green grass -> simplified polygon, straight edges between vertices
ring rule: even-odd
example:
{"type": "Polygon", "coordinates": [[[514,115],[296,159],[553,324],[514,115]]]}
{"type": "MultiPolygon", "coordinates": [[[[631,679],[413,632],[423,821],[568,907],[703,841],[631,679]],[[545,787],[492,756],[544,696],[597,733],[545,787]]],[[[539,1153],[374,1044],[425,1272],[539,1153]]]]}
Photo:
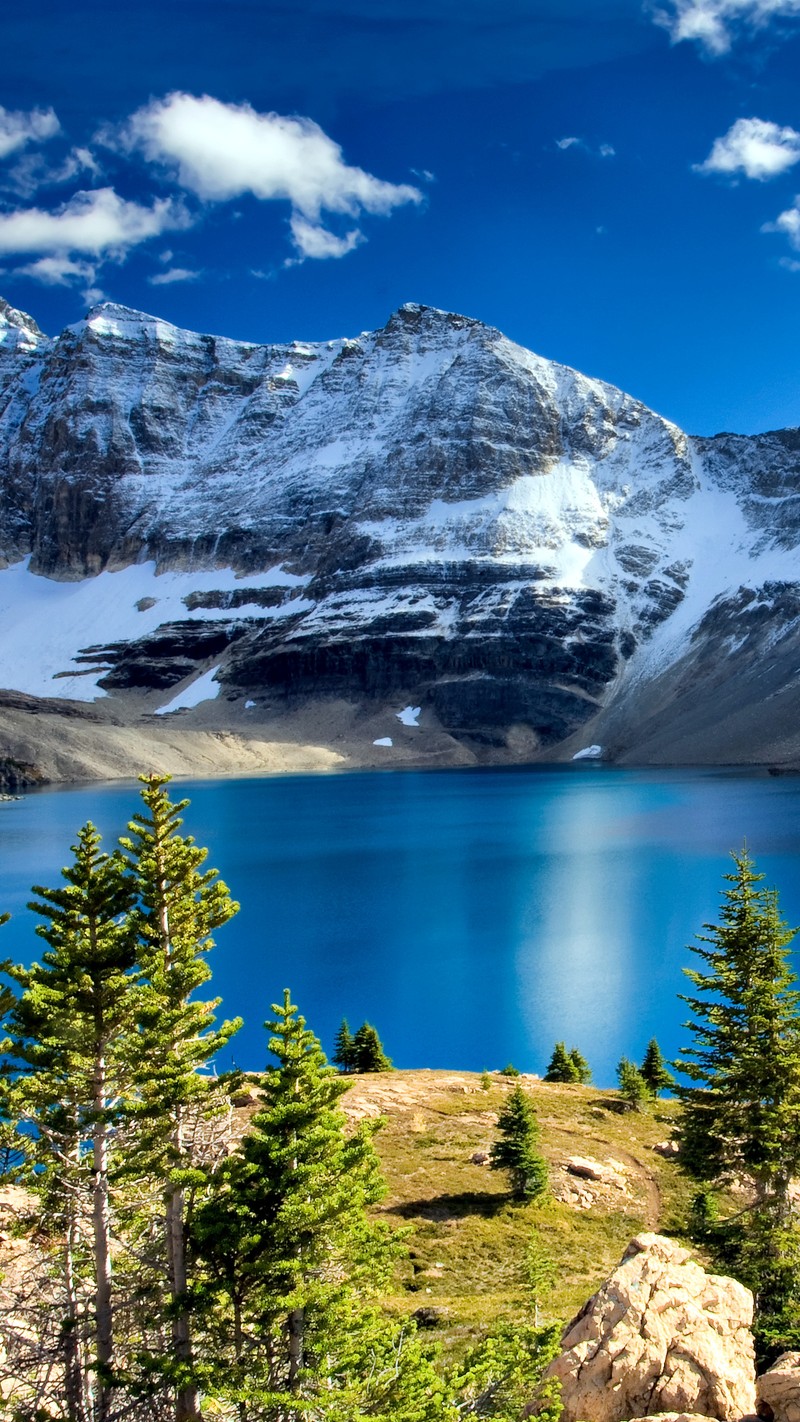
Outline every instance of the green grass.
{"type": "Polygon", "coordinates": [[[380,1109],[385,1123],[375,1138],[389,1192],[380,1209],[384,1218],[407,1227],[410,1259],[399,1267],[389,1305],[404,1314],[428,1306],[441,1315],[439,1334],[451,1348],[499,1317],[521,1316],[525,1307],[523,1287],[525,1251],[534,1227],[556,1267],[557,1279],[543,1315],[567,1320],[601,1284],[635,1235],[645,1229],[683,1236],[692,1187],[673,1160],[659,1156],[651,1147],[671,1136],[676,1107],[661,1100],[643,1114],[617,1111],[616,1094],[591,1087],[549,1084],[522,1077],[519,1084],[530,1094],[542,1131],[542,1147],[555,1182],[568,1180],[561,1163],[567,1156],[588,1156],[601,1161],[620,1160],[626,1168],[627,1193],[608,1190],[587,1210],[550,1198],[542,1204],[511,1202],[504,1173],[470,1163],[472,1153],[492,1145],[495,1118],[514,1083],[495,1074],[490,1090],[481,1089],[479,1073],[402,1072],[355,1079],[343,1103],[348,1113],[380,1109]]]}

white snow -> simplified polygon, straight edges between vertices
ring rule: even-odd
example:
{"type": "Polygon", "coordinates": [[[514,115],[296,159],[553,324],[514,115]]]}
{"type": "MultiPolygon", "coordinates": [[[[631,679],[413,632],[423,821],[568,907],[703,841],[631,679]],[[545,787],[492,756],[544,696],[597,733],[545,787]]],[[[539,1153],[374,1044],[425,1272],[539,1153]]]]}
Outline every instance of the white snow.
{"type": "Polygon", "coordinates": [[[392,738],[388,737],[375,739],[372,744],[375,746],[391,748],[393,744],[392,738]]]}
{"type": "Polygon", "coordinates": [[[572,760],[596,759],[602,756],[602,745],[593,744],[582,749],[572,756],[572,760]]]}
{"type": "Polygon", "coordinates": [[[189,613],[184,601],[190,594],[279,585],[292,587],[305,581],[278,568],[240,578],[229,568],[197,572],[169,571],[158,575],[152,562],[72,582],[57,581],[30,573],[28,559],[0,570],[0,687],[33,695],[89,701],[105,694],[96,684],[110,665],[101,658],[75,667],[74,657],[85,648],[140,638],[168,621],[212,621],[251,616],[279,618],[313,606],[300,597],[276,608],[264,608],[252,603],[233,611],[206,607],[189,613]],[[154,605],[140,611],[136,605],[143,599],[154,599],[154,605]]]}
{"type": "Polygon", "coordinates": [[[257,703],[253,699],[249,699],[245,701],[245,709],[250,709],[255,707],[257,703]]]}
{"type": "Polygon", "coordinates": [[[399,719],[404,726],[411,727],[417,727],[419,724],[419,716],[422,709],[418,706],[416,707],[408,706],[396,714],[398,720],[399,719]]]}
{"type": "Polygon", "coordinates": [[[218,696],[220,689],[220,684],[215,680],[216,674],[219,670],[219,664],[208,670],[198,677],[168,703],[156,710],[155,715],[163,715],[185,709],[190,709],[207,700],[214,699],[218,696]]]}

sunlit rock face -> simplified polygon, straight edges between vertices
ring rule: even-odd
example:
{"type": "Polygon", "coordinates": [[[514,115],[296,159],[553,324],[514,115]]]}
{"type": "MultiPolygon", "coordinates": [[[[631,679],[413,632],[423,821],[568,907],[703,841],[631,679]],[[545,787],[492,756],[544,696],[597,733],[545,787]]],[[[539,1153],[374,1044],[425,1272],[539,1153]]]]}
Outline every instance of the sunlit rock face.
{"type": "Polygon", "coordinates": [[[215,656],[228,695],[391,697],[400,692],[423,700],[456,735],[490,746],[504,744],[512,727],[528,727],[530,746],[544,748],[570,737],[637,677],[650,680],[673,662],[717,597],[738,593],[741,571],[780,582],[800,531],[797,434],[694,441],[625,393],[533,355],[477,321],[422,306],[403,306],[380,331],[321,344],[261,346],[190,333],[126,308],[104,303],[52,342],[25,316],[0,303],[0,553],[8,563],[30,555],[31,572],[68,582],[151,560],[162,570],[232,569],[248,578],[247,593],[222,585],[184,599],[186,614],[136,636],[93,643],[88,660],[103,661],[105,690],[170,686],[215,656]]]}

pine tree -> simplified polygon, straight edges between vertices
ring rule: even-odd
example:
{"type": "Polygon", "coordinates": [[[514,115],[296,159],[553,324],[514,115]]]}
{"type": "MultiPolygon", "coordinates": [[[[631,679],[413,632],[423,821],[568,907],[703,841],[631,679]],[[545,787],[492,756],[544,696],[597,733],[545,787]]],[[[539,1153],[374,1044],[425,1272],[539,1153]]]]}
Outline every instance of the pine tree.
{"type": "Polygon", "coordinates": [[[351,1073],[355,1068],[355,1039],[350,1030],[347,1019],[343,1018],[334,1041],[334,1049],[331,1060],[344,1073],[351,1073]]]}
{"type": "Polygon", "coordinates": [[[642,1110],[648,1099],[650,1093],[647,1084],[635,1064],[623,1055],[618,1065],[617,1072],[620,1096],[628,1109],[638,1111],[642,1110]]]}
{"type": "Polygon", "coordinates": [[[140,1048],[139,1158],[149,1174],[164,1181],[164,1240],[172,1340],[171,1355],[161,1361],[165,1375],[171,1377],[176,1391],[176,1422],[199,1418],[199,1399],[190,1323],[191,1286],[186,1249],[187,1191],[200,1183],[188,1128],[198,1116],[210,1117],[220,1106],[220,1092],[201,1072],[239,1027],[239,1022],[226,1022],[214,1029],[214,1012],[220,1000],[198,1001],[193,994],[211,978],[205,955],[213,946],[212,934],[239,910],[215,870],[203,868],[208,853],[179,832],[187,800],[173,805],[166,790],[169,776],[141,776],[144,811],[136,814],[122,843],[138,897],[133,919],[139,940],[139,961],[145,978],[139,1010],[140,1048]]]}
{"type": "Polygon", "coordinates": [[[106,1422],[114,1383],[114,1303],[112,1287],[112,1210],[113,1146],[120,1138],[134,1075],[136,1024],[135,942],[130,917],[131,891],[120,855],[101,854],[99,833],[87,823],[73,848],[74,862],[62,871],[67,887],[33,887],[38,900],[30,905],[45,921],[36,930],[48,946],[32,969],[4,965],[20,994],[7,1006],[3,1112],[18,1128],[17,1145],[23,1159],[17,1175],[40,1200],[39,1226],[60,1241],[64,1387],[70,1418],[106,1422]],[[92,1279],[91,1307],[83,1300],[86,1274],[92,1279]],[[92,1234],[91,1250],[85,1249],[86,1234],[92,1234]]]}
{"type": "Polygon", "coordinates": [[[380,1316],[371,1302],[392,1268],[398,1247],[387,1227],[369,1221],[367,1210],[384,1192],[372,1139],[377,1123],[364,1121],[348,1136],[338,1102],[347,1085],[327,1063],[318,1041],[299,1015],[287,990],[270,1023],[270,1049],[276,1060],[262,1079],[262,1103],[240,1148],[217,1176],[211,1196],[194,1217],[193,1238],[205,1277],[203,1319],[216,1338],[207,1389],[210,1397],[238,1405],[240,1419],[293,1422],[309,1416],[342,1419],[373,1415],[368,1402],[384,1396],[386,1416],[426,1419],[436,1417],[434,1376],[413,1342],[380,1316]],[[407,1399],[421,1392],[418,1412],[407,1399]]]}
{"type": "Polygon", "coordinates": [[[353,1039],[352,1054],[353,1070],[360,1073],[372,1073],[392,1070],[392,1062],[386,1055],[376,1029],[366,1021],[357,1031],[353,1039]]]}
{"type": "Polygon", "coordinates": [[[493,1143],[490,1154],[491,1169],[504,1169],[510,1172],[513,1196],[518,1199],[534,1198],[546,1193],[548,1180],[546,1162],[538,1152],[539,1129],[531,1102],[518,1085],[510,1094],[498,1118],[497,1129],[499,1138],[493,1143]]]}
{"type": "Polygon", "coordinates": [[[657,1098],[662,1090],[668,1090],[675,1086],[675,1079],[668,1069],[656,1040],[654,1037],[648,1044],[640,1072],[651,1094],[657,1098]]]}
{"type": "Polygon", "coordinates": [[[471,1348],[451,1376],[451,1394],[454,1398],[457,1417],[477,1417],[502,1422],[518,1422],[521,1418],[534,1417],[540,1422],[558,1422],[562,1414],[561,1389],[558,1380],[547,1376],[548,1367],[560,1352],[562,1325],[556,1322],[541,1328],[522,1319],[497,1323],[481,1341],[471,1348]]]}
{"type": "Polygon", "coordinates": [[[575,1069],[577,1081],[585,1085],[591,1083],[592,1077],[592,1072],[586,1059],[576,1047],[572,1047],[568,1054],[569,1059],[575,1069]]]}
{"type": "Polygon", "coordinates": [[[797,1012],[799,997],[788,961],[788,946],[794,936],[780,916],[777,892],[760,886],[763,880],[745,851],[733,855],[735,871],[724,876],[730,887],[724,891],[719,924],[707,924],[694,949],[706,968],[685,970],[698,995],[684,997],[694,1016],[687,1024],[695,1044],[681,1050],[680,1069],[693,1084],[677,1088],[682,1105],[683,1157],[688,1168],[701,1180],[742,1173],[752,1177],[760,1202],[774,1200],[787,1215],[789,1182],[800,1170],[800,1020],[797,1012]]]}
{"type": "Polygon", "coordinates": [[[571,1083],[579,1082],[581,1078],[578,1068],[568,1052],[563,1041],[558,1041],[555,1046],[543,1080],[550,1082],[571,1083]]]}

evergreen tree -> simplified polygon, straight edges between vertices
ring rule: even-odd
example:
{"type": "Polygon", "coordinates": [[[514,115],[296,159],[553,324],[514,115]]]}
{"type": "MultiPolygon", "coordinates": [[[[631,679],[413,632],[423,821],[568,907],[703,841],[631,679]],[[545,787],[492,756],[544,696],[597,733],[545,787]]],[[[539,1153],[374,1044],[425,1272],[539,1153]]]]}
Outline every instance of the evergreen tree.
{"type": "Polygon", "coordinates": [[[357,1031],[353,1039],[352,1052],[353,1070],[360,1073],[372,1073],[392,1070],[392,1061],[386,1056],[376,1028],[365,1022],[357,1031]]]}
{"type": "Polygon", "coordinates": [[[377,1124],[364,1122],[348,1136],[338,1102],[347,1085],[327,1063],[319,1043],[285,992],[283,1005],[273,1007],[270,1048],[276,1059],[263,1078],[263,1101],[240,1148],[217,1176],[212,1195],[195,1216],[192,1235],[204,1274],[203,1319],[215,1336],[207,1393],[220,1402],[235,1403],[246,1422],[297,1422],[308,1417],[352,1419],[375,1415],[427,1422],[439,1415],[441,1390],[413,1338],[382,1317],[371,1301],[386,1281],[398,1249],[390,1230],[369,1220],[366,1211],[384,1190],[372,1139],[377,1124]]]}
{"type": "Polygon", "coordinates": [[[788,946],[794,935],[780,917],[777,892],[760,887],[763,880],[745,851],[733,855],[735,870],[724,877],[730,886],[724,891],[719,924],[707,924],[694,949],[705,968],[685,970],[698,995],[684,997],[694,1015],[687,1025],[695,1044],[682,1050],[680,1068],[693,1084],[677,1089],[682,1104],[683,1158],[690,1171],[703,1180],[744,1172],[754,1180],[760,1202],[776,1201],[787,1216],[789,1182],[800,1170],[800,1021],[797,1010],[799,997],[788,961],[788,946]]]}
{"type": "Polygon", "coordinates": [[[335,1038],[332,1059],[333,1063],[344,1073],[352,1072],[355,1068],[355,1040],[346,1018],[343,1018],[335,1038]]]}
{"type": "Polygon", "coordinates": [[[649,1090],[647,1084],[639,1070],[632,1061],[623,1056],[618,1064],[617,1073],[620,1095],[627,1109],[641,1111],[649,1097],[649,1090]]]}
{"type": "Polygon", "coordinates": [[[675,1079],[668,1069],[656,1040],[654,1037],[648,1044],[640,1072],[651,1094],[657,1098],[662,1090],[669,1090],[675,1086],[675,1079]]]}
{"type": "Polygon", "coordinates": [[[469,1350],[463,1361],[453,1372],[451,1386],[458,1417],[470,1416],[491,1419],[495,1422],[517,1422],[526,1417],[535,1417],[541,1422],[559,1422],[562,1412],[560,1383],[555,1379],[546,1377],[548,1366],[560,1353],[562,1325],[555,1323],[542,1327],[520,1320],[496,1324],[481,1341],[469,1350]]]}
{"type": "Polygon", "coordinates": [[[493,1143],[490,1154],[491,1169],[505,1169],[510,1173],[513,1196],[518,1199],[534,1198],[546,1193],[548,1180],[546,1162],[538,1151],[539,1129],[531,1102],[518,1085],[510,1094],[498,1118],[497,1127],[499,1138],[493,1143]]]}
{"type": "Polygon", "coordinates": [[[568,1053],[569,1059],[575,1069],[577,1081],[585,1085],[591,1083],[592,1077],[592,1072],[586,1059],[576,1047],[572,1047],[568,1053]]]}
{"type": "MultiPolygon", "coordinates": [[[[135,945],[129,913],[132,893],[119,855],[101,854],[99,833],[87,823],[73,848],[74,862],[62,871],[67,886],[54,889],[34,885],[38,900],[30,905],[45,921],[36,929],[47,945],[41,960],[29,970],[6,963],[5,971],[18,988],[18,997],[7,1004],[3,1102],[3,1115],[17,1127],[17,1148],[21,1161],[16,1173],[39,1200],[38,1228],[60,1244],[64,1390],[69,1416],[81,1422],[104,1422],[110,1411],[115,1362],[112,1275],[112,1214],[113,1148],[118,1145],[133,1084],[136,1004],[135,945]],[[85,1301],[86,1275],[91,1279],[92,1301],[85,1301]]],[[[38,1329],[46,1334],[48,1325],[39,1318],[38,1329]]]]}
{"type": "Polygon", "coordinates": [[[139,961],[145,978],[139,1009],[139,1153],[131,1165],[140,1164],[152,1178],[163,1180],[163,1228],[171,1328],[171,1350],[159,1363],[176,1388],[176,1422],[188,1422],[200,1416],[190,1324],[191,1285],[186,1248],[187,1192],[202,1182],[192,1148],[191,1127],[199,1116],[210,1117],[220,1106],[221,1091],[201,1073],[238,1028],[239,1022],[226,1022],[214,1030],[214,1012],[220,1000],[198,1001],[194,995],[211,977],[205,956],[213,946],[212,934],[239,909],[214,869],[202,869],[208,853],[179,832],[187,800],[173,805],[166,790],[169,776],[141,776],[143,811],[135,814],[123,843],[138,898],[133,918],[139,942],[139,961]]]}
{"type": "Polygon", "coordinates": [[[563,1041],[558,1041],[555,1046],[543,1080],[550,1082],[575,1083],[581,1080],[579,1069],[575,1062],[567,1051],[563,1041]]]}
{"type": "Polygon", "coordinates": [[[556,1270],[554,1262],[542,1243],[538,1230],[534,1229],[530,1237],[525,1257],[524,1276],[525,1290],[530,1308],[533,1313],[535,1327],[540,1327],[540,1314],[542,1305],[551,1292],[556,1279],[556,1270]]]}

